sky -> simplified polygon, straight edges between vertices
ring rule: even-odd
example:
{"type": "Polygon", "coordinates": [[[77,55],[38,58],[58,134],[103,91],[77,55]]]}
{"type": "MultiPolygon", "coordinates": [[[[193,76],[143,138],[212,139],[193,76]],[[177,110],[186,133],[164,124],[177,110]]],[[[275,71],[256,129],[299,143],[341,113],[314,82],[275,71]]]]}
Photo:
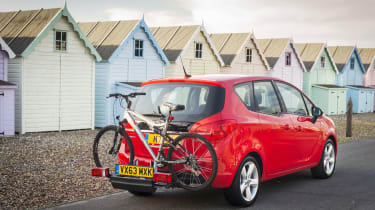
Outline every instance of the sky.
{"type": "MultiPolygon", "coordinates": [[[[253,32],[256,38],[275,38],[292,37],[295,42],[323,42],[329,45],[356,45],[360,47],[370,47],[375,48],[375,0],[252,0],[67,0],[68,8],[76,21],[80,22],[117,20],[140,19],[143,15],[148,26],[193,25],[199,25],[203,23],[208,33],[220,33],[253,32]]],[[[63,7],[65,0],[0,0],[0,12],[18,10],[63,7]]]]}

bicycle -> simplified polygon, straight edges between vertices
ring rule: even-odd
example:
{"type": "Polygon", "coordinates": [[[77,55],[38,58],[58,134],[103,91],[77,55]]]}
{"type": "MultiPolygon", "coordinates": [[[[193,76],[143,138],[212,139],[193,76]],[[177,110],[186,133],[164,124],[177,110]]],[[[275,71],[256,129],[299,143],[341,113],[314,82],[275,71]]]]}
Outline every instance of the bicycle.
{"type": "Polygon", "coordinates": [[[118,126],[110,125],[101,129],[95,139],[93,148],[94,159],[97,167],[104,167],[99,158],[98,146],[104,134],[112,130],[114,134],[110,147],[105,150],[109,149],[107,154],[117,155],[121,146],[121,141],[118,140],[119,134],[128,156],[128,165],[133,165],[134,157],[134,150],[131,138],[125,131],[127,124],[129,124],[150,154],[153,160],[153,168],[156,170],[167,166],[169,171],[172,175],[173,183],[180,187],[190,190],[200,190],[209,186],[213,181],[216,175],[218,166],[216,153],[213,147],[206,138],[196,133],[183,133],[174,139],[167,134],[169,124],[172,120],[172,112],[184,110],[185,106],[166,102],[162,105],[168,109],[167,115],[163,115],[158,106],[159,114],[152,115],[152,117],[158,117],[158,120],[153,120],[146,116],[130,110],[131,104],[130,98],[134,98],[141,95],[145,95],[145,93],[136,92],[126,95],[118,93],[108,95],[107,98],[111,97],[125,99],[126,105],[123,119],[120,121],[118,116],[116,117],[119,121],[118,126]],[[161,136],[161,140],[157,153],[155,154],[145,138],[135,119],[146,124],[155,133],[161,136]],[[168,153],[166,158],[164,152],[164,147],[168,147],[168,153]]]}

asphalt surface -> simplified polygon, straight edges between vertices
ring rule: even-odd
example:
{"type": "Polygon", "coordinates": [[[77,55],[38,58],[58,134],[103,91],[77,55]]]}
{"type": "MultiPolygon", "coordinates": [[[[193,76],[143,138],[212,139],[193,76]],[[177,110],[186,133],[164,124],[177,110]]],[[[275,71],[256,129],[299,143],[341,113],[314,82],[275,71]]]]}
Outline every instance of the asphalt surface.
{"type": "MultiPolygon", "coordinates": [[[[339,145],[336,172],[332,178],[324,180],[313,179],[309,170],[264,182],[262,184],[259,196],[255,204],[250,209],[338,209],[375,209],[375,138],[370,138],[339,145]]],[[[126,191],[106,196],[55,207],[55,209],[162,209],[234,209],[235,207],[229,205],[226,201],[222,190],[218,189],[214,189],[198,192],[191,192],[180,189],[166,190],[162,189],[150,197],[136,197],[126,191]]]]}

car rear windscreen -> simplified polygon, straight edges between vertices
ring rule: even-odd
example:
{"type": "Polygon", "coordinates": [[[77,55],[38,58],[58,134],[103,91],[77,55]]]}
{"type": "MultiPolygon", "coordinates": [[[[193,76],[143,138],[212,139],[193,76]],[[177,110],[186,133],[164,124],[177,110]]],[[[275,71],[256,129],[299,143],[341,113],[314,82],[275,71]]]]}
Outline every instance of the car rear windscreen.
{"type": "Polygon", "coordinates": [[[174,122],[196,122],[219,112],[223,109],[225,96],[225,89],[217,86],[194,83],[161,83],[157,84],[153,84],[147,85],[137,92],[145,92],[146,96],[138,96],[132,105],[131,109],[138,113],[150,115],[159,114],[158,106],[160,106],[166,102],[184,105],[185,109],[181,111],[176,111],[172,112],[172,116],[174,116],[174,122]]]}

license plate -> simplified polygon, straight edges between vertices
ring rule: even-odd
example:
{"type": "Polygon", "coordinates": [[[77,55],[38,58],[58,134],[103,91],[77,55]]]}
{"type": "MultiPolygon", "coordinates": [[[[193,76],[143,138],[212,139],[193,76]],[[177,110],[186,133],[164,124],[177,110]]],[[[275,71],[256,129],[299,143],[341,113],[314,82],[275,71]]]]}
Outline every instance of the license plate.
{"type": "MultiPolygon", "coordinates": [[[[151,134],[147,133],[145,139],[146,137],[146,139],[148,142],[148,144],[161,144],[162,140],[162,136],[158,134],[151,134]]],[[[174,139],[179,135],[167,135],[173,139],[174,139]]],[[[168,144],[167,140],[166,142],[165,140],[165,144],[168,144]]]]}
{"type": "Polygon", "coordinates": [[[116,175],[123,175],[139,177],[143,177],[152,178],[153,176],[153,168],[149,167],[136,166],[124,165],[116,164],[116,175]]]}

